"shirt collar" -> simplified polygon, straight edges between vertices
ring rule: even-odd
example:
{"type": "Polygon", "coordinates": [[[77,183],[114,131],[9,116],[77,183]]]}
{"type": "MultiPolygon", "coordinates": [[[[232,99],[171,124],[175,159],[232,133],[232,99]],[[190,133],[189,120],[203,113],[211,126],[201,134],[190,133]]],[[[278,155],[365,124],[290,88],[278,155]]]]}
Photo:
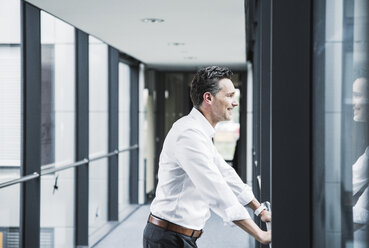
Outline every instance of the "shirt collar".
{"type": "Polygon", "coordinates": [[[194,108],[193,108],[190,113],[189,116],[190,116],[196,120],[198,120],[201,125],[201,126],[206,133],[210,138],[213,138],[215,135],[215,130],[210,123],[205,117],[198,109],[194,108]]]}

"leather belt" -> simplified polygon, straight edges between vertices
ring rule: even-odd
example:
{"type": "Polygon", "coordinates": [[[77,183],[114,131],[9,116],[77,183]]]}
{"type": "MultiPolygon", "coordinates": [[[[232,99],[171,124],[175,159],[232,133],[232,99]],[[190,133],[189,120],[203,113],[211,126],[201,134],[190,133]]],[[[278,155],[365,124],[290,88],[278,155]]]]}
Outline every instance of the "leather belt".
{"type": "Polygon", "coordinates": [[[159,218],[150,214],[148,221],[148,222],[165,229],[171,231],[175,232],[191,237],[198,238],[202,235],[203,231],[201,230],[197,230],[186,228],[176,224],[170,222],[159,218]]]}

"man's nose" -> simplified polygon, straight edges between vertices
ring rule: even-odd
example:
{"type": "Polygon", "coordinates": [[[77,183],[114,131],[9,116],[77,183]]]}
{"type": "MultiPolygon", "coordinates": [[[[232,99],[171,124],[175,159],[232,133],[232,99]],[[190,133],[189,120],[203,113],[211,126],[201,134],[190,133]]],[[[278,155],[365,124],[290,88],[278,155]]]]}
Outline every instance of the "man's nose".
{"type": "Polygon", "coordinates": [[[239,105],[238,101],[234,100],[232,104],[232,106],[234,106],[235,107],[239,105]]]}

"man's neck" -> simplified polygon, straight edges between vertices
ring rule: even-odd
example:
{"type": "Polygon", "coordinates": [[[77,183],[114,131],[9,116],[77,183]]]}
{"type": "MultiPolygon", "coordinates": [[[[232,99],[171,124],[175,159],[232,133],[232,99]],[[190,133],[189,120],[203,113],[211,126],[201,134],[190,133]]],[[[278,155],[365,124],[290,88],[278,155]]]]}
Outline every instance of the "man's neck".
{"type": "Polygon", "coordinates": [[[202,106],[198,107],[200,108],[195,108],[206,118],[213,128],[215,128],[215,127],[217,123],[217,122],[213,120],[211,113],[212,112],[202,106]]]}

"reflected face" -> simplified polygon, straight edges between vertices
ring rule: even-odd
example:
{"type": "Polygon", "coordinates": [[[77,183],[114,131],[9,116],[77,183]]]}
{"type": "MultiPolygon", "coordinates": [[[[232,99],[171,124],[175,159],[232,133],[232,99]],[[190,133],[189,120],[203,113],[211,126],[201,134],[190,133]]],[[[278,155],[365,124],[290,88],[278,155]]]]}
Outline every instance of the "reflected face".
{"type": "Polygon", "coordinates": [[[238,102],[235,99],[235,89],[233,84],[231,80],[229,79],[221,79],[219,82],[219,86],[221,89],[214,97],[214,102],[212,105],[212,111],[214,119],[217,122],[229,120],[231,120],[232,116],[232,112],[234,107],[238,106],[238,102]]]}
{"type": "Polygon", "coordinates": [[[364,78],[359,78],[354,81],[353,86],[353,102],[354,118],[353,116],[354,121],[359,122],[365,122],[369,119],[368,106],[368,83],[366,79],[364,78]]]}

